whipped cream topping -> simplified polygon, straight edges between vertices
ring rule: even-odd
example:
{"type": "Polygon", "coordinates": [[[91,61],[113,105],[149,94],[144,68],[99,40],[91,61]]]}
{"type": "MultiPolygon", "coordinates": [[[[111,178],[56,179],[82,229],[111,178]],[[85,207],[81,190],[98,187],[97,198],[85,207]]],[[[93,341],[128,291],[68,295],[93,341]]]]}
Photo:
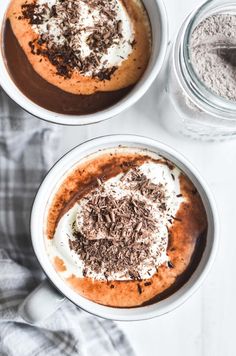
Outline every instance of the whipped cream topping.
{"type": "Polygon", "coordinates": [[[47,46],[49,50],[62,48],[64,51],[67,47],[74,53],[69,59],[73,67],[85,76],[96,76],[102,79],[109,79],[109,76],[126,60],[133,49],[134,41],[134,32],[132,22],[121,0],[93,0],[89,1],[83,0],[69,0],[65,2],[58,0],[37,0],[34,10],[35,14],[31,21],[32,27],[35,32],[40,35],[43,40],[46,40],[47,46]],[[105,77],[100,74],[105,72],[105,77]],[[110,73],[105,71],[110,69],[110,73]]]}
{"type": "MultiPolygon", "coordinates": [[[[134,228],[134,234],[129,235],[129,223],[124,228],[126,238],[135,238],[135,245],[131,245],[134,250],[136,245],[141,246],[141,251],[137,250],[137,255],[129,257],[131,265],[136,264],[135,268],[139,279],[147,279],[154,275],[158,267],[169,260],[167,255],[168,237],[168,230],[173,223],[177,212],[183,200],[180,190],[179,177],[181,172],[177,167],[170,169],[167,164],[151,161],[147,161],[136,169],[130,169],[127,173],[118,175],[100,184],[103,186],[93,192],[93,198],[90,193],[74,205],[60,220],[57,226],[54,238],[46,241],[48,254],[52,261],[57,257],[63,260],[66,270],[60,273],[63,278],[69,278],[72,274],[80,278],[84,278],[86,268],[86,276],[99,280],[130,280],[134,279],[133,273],[130,272],[134,266],[128,266],[124,264],[124,268],[107,272],[105,266],[99,270],[95,268],[90,268],[78,252],[76,242],[78,238],[77,233],[82,234],[89,243],[97,242],[106,244],[108,240],[113,240],[117,247],[120,243],[115,240],[120,236],[115,232],[108,234],[106,227],[107,225],[103,225],[94,232],[93,227],[94,221],[88,219],[88,211],[90,211],[90,205],[92,198],[96,204],[97,195],[114,199],[116,205],[122,204],[130,199],[135,204],[139,204],[144,207],[144,211],[148,211],[148,216],[140,218],[140,223],[137,219],[134,228]],[[140,179],[144,177],[151,184],[159,188],[159,199],[156,195],[146,191],[145,188],[137,189],[140,179]],[[144,224],[146,225],[150,221],[150,229],[145,229],[148,234],[148,239],[145,233],[141,233],[144,224]],[[147,254],[137,262],[137,256],[142,252],[147,254]],[[76,249],[70,248],[75,243],[76,249]],[[146,245],[148,240],[150,245],[146,245]]],[[[112,216],[110,213],[108,221],[108,225],[112,223],[112,216]]],[[[119,252],[126,253],[125,247],[119,252]]]]}

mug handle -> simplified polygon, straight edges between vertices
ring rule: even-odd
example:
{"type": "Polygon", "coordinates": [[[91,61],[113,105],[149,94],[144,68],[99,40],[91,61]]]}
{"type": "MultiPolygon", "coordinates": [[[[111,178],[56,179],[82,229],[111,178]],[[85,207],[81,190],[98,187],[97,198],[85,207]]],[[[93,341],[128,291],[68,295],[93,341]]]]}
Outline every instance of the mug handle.
{"type": "Polygon", "coordinates": [[[62,304],[65,299],[66,298],[52,286],[46,278],[36,289],[32,291],[26,299],[20,305],[18,311],[20,315],[27,323],[31,324],[35,324],[42,321],[46,319],[56,311],[62,304]]]}

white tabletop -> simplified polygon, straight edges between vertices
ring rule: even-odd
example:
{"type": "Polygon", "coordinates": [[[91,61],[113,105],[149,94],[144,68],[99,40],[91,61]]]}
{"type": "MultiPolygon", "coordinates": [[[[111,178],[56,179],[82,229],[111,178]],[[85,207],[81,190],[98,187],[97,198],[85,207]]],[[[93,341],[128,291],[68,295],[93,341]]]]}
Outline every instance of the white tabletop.
{"type": "MultiPolygon", "coordinates": [[[[120,327],[125,331],[138,356],[157,356],[161,355],[170,356],[231,356],[236,355],[235,342],[234,338],[236,330],[234,322],[236,318],[236,281],[235,277],[236,265],[236,237],[235,233],[236,211],[234,204],[236,200],[236,141],[216,143],[206,143],[190,140],[183,137],[174,137],[164,130],[160,123],[160,113],[165,116],[176,115],[169,107],[165,106],[165,111],[161,110],[157,103],[158,79],[146,95],[133,107],[118,117],[96,125],[84,127],[70,128],[64,128],[63,153],[69,149],[85,140],[101,135],[115,133],[131,133],[145,135],[162,141],[174,147],[190,159],[200,171],[211,187],[217,202],[221,223],[221,241],[218,256],[213,268],[204,284],[197,293],[181,307],[168,315],[148,321],[125,323],[119,323],[120,327]]],[[[169,19],[171,37],[176,31],[187,14],[197,5],[202,2],[198,0],[165,0],[169,19]]]]}

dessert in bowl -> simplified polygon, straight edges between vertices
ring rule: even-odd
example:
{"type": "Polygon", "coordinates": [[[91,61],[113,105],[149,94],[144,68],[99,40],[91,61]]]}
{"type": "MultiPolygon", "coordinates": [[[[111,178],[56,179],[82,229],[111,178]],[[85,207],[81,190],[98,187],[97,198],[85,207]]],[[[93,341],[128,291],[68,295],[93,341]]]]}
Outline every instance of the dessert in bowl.
{"type": "Polygon", "coordinates": [[[2,5],[5,15],[0,19],[2,23],[0,68],[2,79],[2,85],[6,92],[24,108],[37,116],[53,122],[68,124],[80,124],[96,122],[115,115],[136,101],[147,89],[160,69],[164,56],[166,45],[166,25],[163,8],[161,3],[154,1],[146,3],[140,0],[95,0],[91,1],[79,0],[14,0],[2,5]],[[155,17],[156,24],[154,24],[154,11],[155,17]]]}
{"type": "MultiPolygon", "coordinates": [[[[183,157],[167,146],[153,140],[137,136],[125,135],[113,135],[92,140],[75,148],[60,160],[50,171],[40,187],[33,206],[31,221],[31,230],[33,246],[37,257],[46,274],[59,291],[78,306],[94,314],[104,317],[121,320],[135,320],[153,317],[171,310],[187,299],[203,281],[215,257],[218,239],[218,219],[211,193],[198,173],[183,157]]],[[[25,305],[32,314],[32,300],[39,298],[37,293],[26,301],[25,305]]]]}
{"type": "Polygon", "coordinates": [[[47,253],[56,270],[66,283],[83,296],[97,303],[115,307],[134,307],[160,300],[169,296],[181,287],[195,270],[202,256],[206,244],[207,228],[207,215],[198,191],[188,178],[171,162],[160,156],[138,148],[117,147],[88,156],[72,169],[61,183],[52,200],[45,218],[45,240],[47,253]]]}

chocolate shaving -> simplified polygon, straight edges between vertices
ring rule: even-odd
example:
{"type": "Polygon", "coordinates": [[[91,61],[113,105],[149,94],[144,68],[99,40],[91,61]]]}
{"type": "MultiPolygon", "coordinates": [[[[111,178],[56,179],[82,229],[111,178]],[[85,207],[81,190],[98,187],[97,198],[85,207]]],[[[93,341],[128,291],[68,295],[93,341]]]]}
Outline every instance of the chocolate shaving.
{"type": "Polygon", "coordinates": [[[142,294],[142,288],[140,284],[137,284],[138,293],[141,294],[142,294]]]}
{"type": "Polygon", "coordinates": [[[57,17],[57,10],[55,5],[54,4],[51,8],[50,13],[50,17],[57,17]]]}
{"type": "Polygon", "coordinates": [[[173,220],[181,222],[182,220],[182,219],[175,217],[171,215],[171,217],[173,220]]]}
{"type": "Polygon", "coordinates": [[[173,267],[174,269],[174,266],[172,262],[170,261],[168,261],[168,267],[172,269],[173,267]]]}

